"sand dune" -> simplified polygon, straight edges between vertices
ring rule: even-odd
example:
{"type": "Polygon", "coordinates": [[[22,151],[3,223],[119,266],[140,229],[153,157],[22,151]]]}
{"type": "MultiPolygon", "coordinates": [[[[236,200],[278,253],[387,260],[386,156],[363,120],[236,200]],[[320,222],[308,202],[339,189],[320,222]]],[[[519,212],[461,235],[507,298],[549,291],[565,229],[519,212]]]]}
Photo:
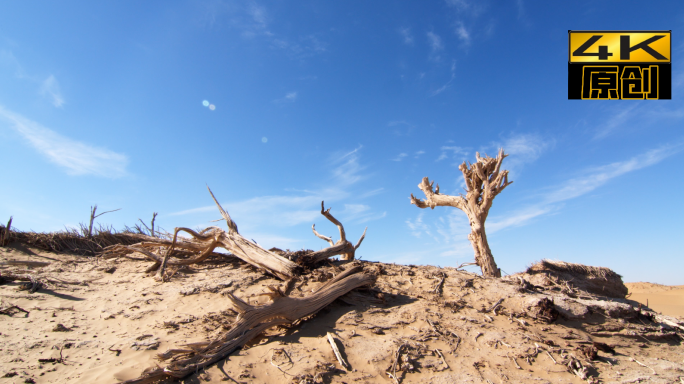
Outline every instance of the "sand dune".
{"type": "Polygon", "coordinates": [[[626,283],[630,293],[629,299],[634,300],[648,306],[652,309],[663,314],[671,316],[684,316],[684,285],[674,286],[668,286],[644,282],[638,282],[634,283],[626,283]]]}
{"type": "MultiPolygon", "coordinates": [[[[524,288],[516,280],[487,279],[451,268],[360,262],[364,267],[377,272],[377,281],[371,290],[357,290],[332,303],[312,318],[288,328],[270,330],[221,361],[187,377],[183,383],[392,383],[387,372],[398,360],[397,376],[400,383],[587,383],[567,369],[568,363],[583,364],[594,382],[635,382],[666,383],[678,382],[682,372],[680,336],[635,313],[632,301],[593,301],[581,294],[574,298],[564,295],[558,287],[524,288]],[[540,317],[539,301],[551,297],[561,312],[549,322],[540,317]],[[330,332],[351,369],[345,370],[338,362],[326,337],[330,332]],[[593,350],[599,356],[591,357],[592,342],[606,343],[616,349],[616,354],[593,350]],[[609,311],[600,308],[602,303],[614,305],[609,311]],[[648,366],[637,365],[632,358],[648,366]]],[[[25,274],[83,284],[56,284],[30,294],[19,281],[0,284],[0,308],[7,310],[0,318],[0,383],[114,383],[139,377],[145,368],[169,364],[156,360],[157,354],[189,343],[214,340],[231,328],[236,319],[228,293],[255,305],[267,304],[269,286],[282,287],[284,283],[238,261],[220,257],[178,271],[168,283],[157,282],[144,272],[150,262],[125,259],[108,260],[9,247],[0,249],[0,275],[25,274]],[[8,309],[15,305],[31,313],[8,309]]],[[[678,314],[684,306],[683,287],[670,288],[647,283],[635,283],[629,288],[649,299],[649,304],[666,314],[678,314]],[[670,307],[659,307],[659,297],[670,307]]],[[[347,266],[342,261],[319,267],[302,277],[289,294],[293,297],[306,297],[347,266]]]]}

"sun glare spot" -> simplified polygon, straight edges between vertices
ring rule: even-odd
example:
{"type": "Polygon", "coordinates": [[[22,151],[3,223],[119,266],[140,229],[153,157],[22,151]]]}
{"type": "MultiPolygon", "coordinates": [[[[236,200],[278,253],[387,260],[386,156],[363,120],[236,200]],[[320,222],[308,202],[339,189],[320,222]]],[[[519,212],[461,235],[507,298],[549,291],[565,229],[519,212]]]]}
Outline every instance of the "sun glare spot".
{"type": "Polygon", "coordinates": [[[267,143],[268,139],[267,137],[262,137],[261,141],[263,142],[261,143],[267,143]]]}
{"type": "Polygon", "coordinates": [[[205,99],[202,103],[202,104],[204,107],[208,107],[209,106],[209,102],[206,100],[205,99]]]}
{"type": "Polygon", "coordinates": [[[213,111],[214,109],[215,111],[215,105],[211,104],[209,105],[209,109],[213,111]]]}

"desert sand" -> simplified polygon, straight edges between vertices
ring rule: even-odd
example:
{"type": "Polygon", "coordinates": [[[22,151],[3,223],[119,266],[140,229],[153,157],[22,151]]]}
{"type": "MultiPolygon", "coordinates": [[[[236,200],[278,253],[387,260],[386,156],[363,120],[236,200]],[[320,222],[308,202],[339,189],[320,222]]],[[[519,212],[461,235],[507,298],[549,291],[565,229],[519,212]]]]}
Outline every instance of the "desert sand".
{"type": "Polygon", "coordinates": [[[674,286],[668,286],[650,283],[638,282],[636,283],[626,283],[630,294],[629,298],[633,300],[648,306],[654,310],[670,316],[684,316],[684,285],[674,286]]]}
{"type": "MultiPolygon", "coordinates": [[[[682,315],[682,287],[667,287],[644,283],[627,284],[632,295],[628,300],[603,298],[579,292],[567,294],[551,287],[521,287],[516,278],[488,279],[452,268],[353,262],[377,273],[377,282],[370,288],[358,289],[338,299],[317,314],[289,328],[271,329],[229,357],[180,381],[184,383],[577,383],[589,382],[614,383],[679,383],[684,374],[684,356],[679,333],[653,320],[653,314],[636,312],[637,302],[648,297],[650,308],[671,315],[682,315]],[[540,300],[551,297],[560,313],[542,314],[540,300]],[[330,333],[348,367],[339,363],[326,336],[330,333]],[[614,348],[615,353],[592,350],[595,341],[614,348]],[[586,378],[582,379],[567,366],[584,367],[586,378]]],[[[184,344],[212,340],[228,330],[236,317],[227,293],[254,305],[270,302],[268,286],[283,286],[283,281],[270,277],[230,256],[214,256],[203,263],[179,269],[168,282],[158,282],[143,271],[152,263],[122,258],[108,259],[51,253],[15,244],[0,250],[0,272],[48,277],[78,284],[54,284],[30,294],[19,282],[6,282],[0,286],[0,308],[20,307],[0,315],[0,383],[115,383],[139,377],[145,368],[167,364],[156,359],[157,354],[184,344]],[[48,265],[26,265],[16,261],[44,262],[48,265]]],[[[310,272],[291,292],[291,296],[305,296],[350,265],[346,262],[331,261],[310,272]]]]}

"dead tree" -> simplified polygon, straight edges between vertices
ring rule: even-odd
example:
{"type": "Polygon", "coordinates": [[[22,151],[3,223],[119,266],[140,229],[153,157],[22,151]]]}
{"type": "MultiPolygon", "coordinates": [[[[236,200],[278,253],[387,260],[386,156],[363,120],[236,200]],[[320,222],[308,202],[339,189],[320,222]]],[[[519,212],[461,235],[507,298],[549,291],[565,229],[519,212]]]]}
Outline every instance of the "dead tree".
{"type": "Polygon", "coordinates": [[[420,208],[433,208],[437,206],[449,206],[458,208],[468,215],[471,228],[471,232],[468,237],[474,249],[476,264],[480,266],[484,277],[501,277],[501,273],[495,262],[486,237],[485,228],[485,223],[494,198],[510,184],[507,170],[500,170],[503,159],[508,156],[500,149],[497,158],[492,158],[486,155],[482,157],[476,152],[476,162],[472,164],[464,162],[459,167],[462,173],[466,186],[466,195],[454,196],[440,194],[438,183],[433,193],[433,182],[429,182],[429,178],[425,177],[418,186],[424,193],[426,197],[426,201],[416,198],[411,193],[411,203],[420,208]]]}
{"type": "Polygon", "coordinates": [[[91,212],[87,236],[92,238],[92,231],[93,227],[94,219],[107,213],[114,212],[120,210],[121,208],[109,211],[104,212],[97,215],[94,213],[96,213],[97,205],[93,205],[95,206],[91,207],[91,212]]]}
{"type": "Polygon", "coordinates": [[[314,252],[306,257],[310,258],[314,264],[321,261],[322,261],[332,256],[341,255],[341,260],[355,260],[355,251],[358,249],[365,237],[367,227],[365,228],[363,233],[356,245],[354,245],[346,239],[346,234],[343,226],[330,212],[331,207],[326,210],[324,208],[324,201],[321,202],[321,214],[338,227],[341,239],[334,243],[331,237],[327,237],[320,234],[315,230],[315,224],[312,225],[312,230],[315,236],[328,242],[331,246],[322,250],[314,252]]]}

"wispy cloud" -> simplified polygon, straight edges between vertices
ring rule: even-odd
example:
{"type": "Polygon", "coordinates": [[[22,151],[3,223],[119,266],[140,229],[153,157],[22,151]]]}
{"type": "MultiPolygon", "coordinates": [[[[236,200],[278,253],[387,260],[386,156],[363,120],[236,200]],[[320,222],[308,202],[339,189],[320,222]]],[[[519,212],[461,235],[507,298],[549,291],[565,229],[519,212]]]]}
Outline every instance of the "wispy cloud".
{"type": "Polygon", "coordinates": [[[26,139],[34,149],[46,157],[52,162],[65,169],[68,174],[75,175],[92,175],[113,178],[125,176],[128,159],[124,154],[117,153],[110,150],[89,145],[63,136],[39,124],[0,106],[0,118],[8,122],[10,127],[26,139]]]}
{"type": "Polygon", "coordinates": [[[487,225],[488,230],[492,232],[508,228],[527,224],[533,219],[543,215],[558,212],[561,208],[562,202],[580,197],[604,185],[614,178],[657,164],[667,158],[684,150],[684,140],[676,144],[668,144],[635,156],[630,159],[601,166],[588,168],[581,171],[581,175],[556,186],[550,187],[538,197],[539,203],[525,207],[504,217],[498,217],[492,218],[491,223],[487,225]]]}
{"type": "Polygon", "coordinates": [[[288,103],[292,103],[296,101],[299,94],[295,91],[291,92],[288,92],[284,97],[274,100],[273,101],[278,104],[288,103]]]}
{"type": "Polygon", "coordinates": [[[225,23],[238,32],[245,39],[257,42],[265,42],[270,48],[282,50],[293,59],[300,60],[327,51],[326,43],[322,41],[319,34],[309,34],[292,37],[288,37],[273,31],[277,29],[277,18],[266,6],[254,0],[244,1],[211,0],[207,2],[202,24],[211,27],[225,23]]]}
{"type": "Polygon", "coordinates": [[[415,125],[402,120],[396,121],[391,121],[387,123],[387,127],[393,128],[393,134],[400,136],[406,136],[410,135],[413,130],[415,129],[415,125]]]}
{"type": "Polygon", "coordinates": [[[452,61],[450,69],[450,77],[448,81],[439,88],[435,90],[431,93],[431,96],[435,96],[441,93],[449,88],[452,84],[455,79],[456,75],[456,62],[457,61],[453,60],[452,61]]]}
{"type": "MultiPolygon", "coordinates": [[[[368,205],[360,203],[359,201],[382,192],[382,188],[356,194],[352,194],[358,187],[359,182],[369,177],[364,171],[366,167],[360,164],[360,153],[362,145],[353,150],[334,152],[325,163],[330,169],[330,177],[324,181],[324,187],[305,190],[297,190],[295,194],[289,195],[283,195],[261,196],[235,202],[221,202],[224,207],[242,230],[263,232],[270,228],[292,227],[297,225],[314,223],[321,220],[320,207],[321,201],[325,201],[327,208],[333,206],[333,213],[336,217],[345,219],[350,222],[359,223],[378,219],[385,216],[385,212],[376,212],[368,205]],[[354,195],[354,204],[344,203],[344,201],[354,195]],[[340,207],[339,202],[346,204],[340,207]]],[[[202,214],[210,220],[219,218],[216,206],[209,204],[203,207],[188,209],[168,214],[167,216],[177,216],[202,214]],[[217,217],[206,216],[212,212],[216,212],[217,217]]]]}
{"type": "Polygon", "coordinates": [[[584,170],[581,176],[571,179],[562,185],[553,189],[543,197],[546,203],[553,203],[560,202],[578,197],[590,192],[599,187],[605,184],[612,179],[622,175],[654,165],[671,156],[684,150],[684,140],[676,144],[668,144],[636,156],[630,159],[584,170]]]}
{"type": "Polygon", "coordinates": [[[390,160],[392,161],[399,162],[403,160],[404,158],[408,156],[406,153],[400,153],[398,156],[393,159],[390,160]]]}
{"type": "Polygon", "coordinates": [[[506,167],[512,175],[518,173],[524,165],[534,162],[546,151],[552,148],[555,144],[555,140],[551,139],[546,139],[537,134],[529,133],[523,134],[514,134],[503,140],[492,144],[486,148],[494,153],[500,148],[504,148],[505,152],[510,156],[505,159],[506,167]]]}
{"type": "Polygon", "coordinates": [[[60,87],[58,82],[54,75],[51,75],[44,79],[40,77],[27,74],[18,60],[11,51],[0,50],[0,70],[4,68],[14,72],[14,78],[26,81],[38,87],[38,93],[49,100],[56,107],[61,107],[65,103],[65,99],[60,90],[60,87]]]}
{"type": "Polygon", "coordinates": [[[423,154],[425,154],[425,151],[419,150],[421,151],[417,151],[414,155],[414,158],[417,159],[423,154]]]}
{"type": "Polygon", "coordinates": [[[464,44],[469,45],[471,41],[471,38],[470,33],[467,29],[462,21],[459,21],[455,23],[455,28],[454,30],[457,36],[464,44]]]}
{"type": "Polygon", "coordinates": [[[58,81],[56,79],[53,75],[51,75],[43,81],[41,86],[40,93],[43,96],[50,98],[52,103],[56,107],[61,107],[65,102],[64,98],[61,93],[58,81]]]}
{"type": "Polygon", "coordinates": [[[467,156],[469,152],[464,148],[457,146],[443,146],[440,148],[441,152],[440,156],[436,160],[437,162],[446,159],[450,158],[449,154],[451,153],[451,158],[456,159],[460,156],[463,157],[467,156]]]}
{"type": "Polygon", "coordinates": [[[427,34],[428,41],[431,51],[430,55],[430,59],[434,61],[440,61],[441,59],[440,53],[444,50],[444,45],[441,37],[430,30],[427,34]]]}
{"type": "Polygon", "coordinates": [[[401,28],[400,27],[399,32],[403,39],[403,42],[408,45],[413,45],[414,42],[414,38],[411,32],[410,28],[401,28]]]}
{"type": "Polygon", "coordinates": [[[19,79],[26,78],[27,76],[23,68],[20,63],[11,51],[0,50],[0,65],[4,66],[14,72],[14,76],[19,79]]]}
{"type": "Polygon", "coordinates": [[[602,124],[598,126],[594,138],[595,140],[602,139],[614,133],[619,128],[632,119],[638,111],[640,104],[637,102],[629,103],[625,106],[621,107],[614,111],[608,119],[602,124]]]}

